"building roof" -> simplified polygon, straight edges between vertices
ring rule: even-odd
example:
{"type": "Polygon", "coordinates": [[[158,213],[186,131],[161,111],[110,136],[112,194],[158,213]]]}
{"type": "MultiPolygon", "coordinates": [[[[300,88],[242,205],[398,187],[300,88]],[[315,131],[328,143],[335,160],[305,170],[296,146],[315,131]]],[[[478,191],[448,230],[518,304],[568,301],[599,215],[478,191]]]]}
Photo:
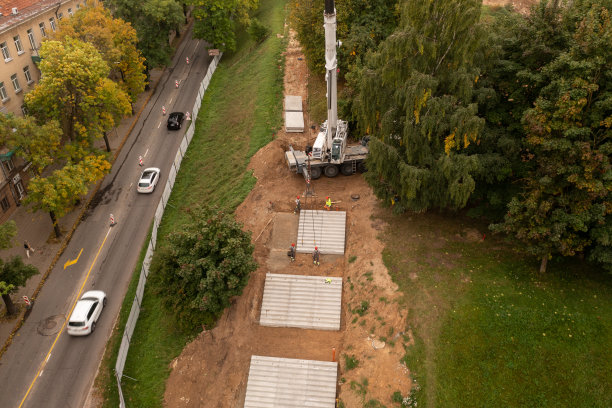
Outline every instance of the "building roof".
{"type": "Polygon", "coordinates": [[[58,7],[62,4],[67,2],[67,0],[0,0],[0,33],[1,33],[15,26],[32,18],[45,11],[58,7]],[[16,8],[17,13],[13,15],[13,8],[16,8]]]}

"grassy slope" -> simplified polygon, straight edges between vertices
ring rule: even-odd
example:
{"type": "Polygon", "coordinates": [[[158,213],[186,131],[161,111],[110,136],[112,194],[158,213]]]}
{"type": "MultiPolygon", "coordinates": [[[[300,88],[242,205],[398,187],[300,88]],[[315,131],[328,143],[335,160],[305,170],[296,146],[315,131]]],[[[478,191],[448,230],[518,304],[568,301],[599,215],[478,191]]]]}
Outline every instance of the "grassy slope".
{"type": "Polygon", "coordinates": [[[538,264],[509,251],[502,241],[488,237],[482,242],[471,242],[460,237],[470,220],[430,215],[395,218],[388,229],[384,259],[394,279],[405,294],[403,301],[410,312],[408,324],[414,330],[416,345],[408,349],[406,361],[422,388],[418,396],[419,407],[612,407],[612,347],[612,279],[582,263],[557,260],[550,263],[548,275],[537,275],[538,264]]]}
{"type": "MultiPolygon", "coordinates": [[[[158,245],[163,245],[163,237],[184,223],[183,209],[199,203],[216,204],[231,211],[243,200],[255,183],[255,179],[246,170],[249,159],[258,149],[270,141],[274,132],[281,126],[282,92],[282,72],[278,67],[284,45],[283,40],[276,37],[276,33],[282,33],[285,13],[283,0],[262,0],[257,18],[272,29],[272,35],[262,44],[257,46],[243,33],[238,38],[239,49],[233,54],[225,54],[207,91],[198,116],[196,132],[180,170],[158,234],[158,245]]],[[[190,337],[179,332],[173,323],[173,317],[166,313],[153,292],[151,285],[147,285],[141,312],[130,348],[124,374],[135,379],[123,378],[124,397],[129,406],[140,407],[162,406],[165,381],[169,373],[168,365],[180,352],[190,337]]],[[[122,332],[129,313],[137,280],[136,273],[120,314],[119,331],[111,339],[97,383],[104,390],[105,406],[114,407],[118,405],[116,385],[112,376],[122,332]]]]}

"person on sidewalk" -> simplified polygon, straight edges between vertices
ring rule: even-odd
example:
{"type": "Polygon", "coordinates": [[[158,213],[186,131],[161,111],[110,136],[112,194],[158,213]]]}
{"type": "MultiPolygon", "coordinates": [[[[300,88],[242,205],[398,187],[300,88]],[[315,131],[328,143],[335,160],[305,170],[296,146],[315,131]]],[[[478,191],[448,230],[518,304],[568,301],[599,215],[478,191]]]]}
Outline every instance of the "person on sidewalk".
{"type": "Polygon", "coordinates": [[[24,248],[26,252],[27,258],[30,258],[30,252],[31,250],[33,254],[35,251],[35,249],[31,247],[31,246],[27,240],[25,241],[24,242],[24,248]]]}
{"type": "Polygon", "coordinates": [[[295,199],[296,206],[294,210],[294,215],[295,213],[299,214],[301,210],[301,207],[300,196],[297,196],[296,201],[295,199]]]}
{"type": "Polygon", "coordinates": [[[295,260],[295,255],[296,253],[295,249],[295,245],[296,244],[292,243],[290,248],[287,254],[290,258],[291,262],[294,262],[295,260]]]}
{"type": "Polygon", "coordinates": [[[315,249],[312,256],[313,256],[313,264],[317,265],[318,266],[320,265],[319,258],[320,258],[320,254],[317,246],[315,246],[315,249]]]}
{"type": "Polygon", "coordinates": [[[331,197],[326,197],[326,201],[325,206],[326,210],[328,210],[328,212],[331,208],[332,202],[330,198],[331,197]]]}

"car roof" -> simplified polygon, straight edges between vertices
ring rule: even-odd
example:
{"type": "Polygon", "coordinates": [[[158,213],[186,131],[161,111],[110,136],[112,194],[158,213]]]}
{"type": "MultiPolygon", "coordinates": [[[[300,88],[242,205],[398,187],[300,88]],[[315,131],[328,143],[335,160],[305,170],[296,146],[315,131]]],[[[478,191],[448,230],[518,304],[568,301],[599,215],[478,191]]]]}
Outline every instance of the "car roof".
{"type": "Polygon", "coordinates": [[[70,317],[69,321],[87,321],[87,314],[90,310],[91,306],[96,300],[86,299],[85,300],[81,299],[77,303],[70,317]]]}

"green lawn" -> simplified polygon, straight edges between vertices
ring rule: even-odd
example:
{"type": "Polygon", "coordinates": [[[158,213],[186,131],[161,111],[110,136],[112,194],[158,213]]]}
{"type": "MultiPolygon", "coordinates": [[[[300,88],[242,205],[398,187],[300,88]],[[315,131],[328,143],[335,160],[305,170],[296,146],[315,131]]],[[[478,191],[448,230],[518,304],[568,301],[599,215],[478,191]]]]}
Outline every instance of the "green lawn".
{"type": "MultiPolygon", "coordinates": [[[[284,31],[285,2],[278,0],[262,0],[256,17],[272,29],[270,37],[258,46],[244,33],[239,34],[237,51],[223,56],[204,98],[197,120],[195,135],[184,159],[158,233],[158,245],[163,245],[165,236],[185,223],[184,209],[200,203],[212,204],[232,212],[242,202],[257,180],[246,169],[250,157],[260,148],[269,142],[281,125],[283,71],[277,67],[284,65],[281,54],[286,42],[275,35],[284,31]]],[[[123,390],[126,403],[132,407],[161,407],[170,364],[192,337],[181,333],[174,324],[174,317],[165,312],[155,293],[154,285],[150,283],[146,287],[141,312],[133,337],[124,371],[123,390]]],[[[135,272],[121,311],[118,327],[110,341],[96,385],[102,392],[106,407],[118,407],[118,396],[113,372],[122,333],[132,303],[138,276],[135,272]]]]}
{"type": "Polygon", "coordinates": [[[583,262],[564,259],[552,260],[547,275],[541,276],[537,273],[539,262],[510,252],[507,245],[497,237],[491,237],[484,224],[476,226],[480,234],[472,233],[468,239],[465,230],[474,227],[471,219],[428,214],[393,218],[384,237],[386,244],[384,258],[393,278],[404,293],[403,304],[409,311],[408,327],[412,327],[417,343],[407,350],[406,361],[422,389],[417,394],[418,407],[612,407],[612,278],[583,262]],[[487,231],[485,241],[476,237],[487,231]]]}

